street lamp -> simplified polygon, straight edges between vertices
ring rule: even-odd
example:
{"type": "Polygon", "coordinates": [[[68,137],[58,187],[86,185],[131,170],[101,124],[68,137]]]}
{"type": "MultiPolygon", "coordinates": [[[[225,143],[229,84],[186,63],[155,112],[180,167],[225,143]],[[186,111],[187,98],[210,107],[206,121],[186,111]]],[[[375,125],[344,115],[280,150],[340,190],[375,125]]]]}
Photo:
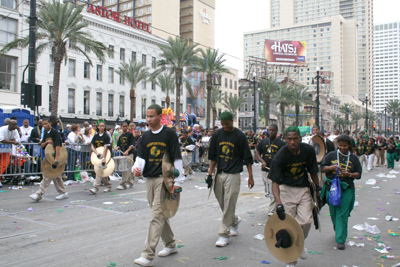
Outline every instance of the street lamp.
{"type": "Polygon", "coordinates": [[[256,133],[257,126],[256,113],[256,72],[253,72],[253,77],[254,93],[254,115],[253,113],[254,117],[254,126],[253,124],[254,129],[254,133],[256,133]]]}
{"type": "Polygon", "coordinates": [[[384,108],[385,114],[385,137],[387,137],[387,116],[386,111],[387,113],[387,108],[386,107],[384,108]]]}
{"type": "MultiPolygon", "coordinates": [[[[316,126],[320,127],[320,122],[319,118],[320,112],[320,95],[319,97],[320,89],[320,81],[321,77],[323,79],[319,74],[320,74],[320,67],[316,67],[316,69],[317,75],[312,80],[312,84],[314,84],[314,79],[316,79],[317,92],[316,103],[317,101],[316,116],[316,126]]],[[[324,80],[322,80],[322,83],[324,83],[324,80]]]]}
{"type": "Polygon", "coordinates": [[[360,100],[363,104],[363,106],[365,102],[366,108],[366,118],[365,120],[366,128],[365,127],[366,130],[367,135],[369,133],[368,120],[368,103],[370,102],[367,102],[371,99],[368,99],[368,94],[365,94],[365,100],[360,100]]]}

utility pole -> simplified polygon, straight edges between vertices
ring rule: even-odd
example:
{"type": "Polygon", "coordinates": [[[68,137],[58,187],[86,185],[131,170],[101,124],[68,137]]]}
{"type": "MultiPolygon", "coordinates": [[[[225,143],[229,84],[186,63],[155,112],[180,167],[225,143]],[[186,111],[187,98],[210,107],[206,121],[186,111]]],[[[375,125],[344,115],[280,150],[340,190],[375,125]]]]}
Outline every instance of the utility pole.
{"type": "Polygon", "coordinates": [[[35,102],[36,104],[35,97],[36,97],[35,90],[36,85],[35,84],[35,77],[36,57],[35,53],[36,45],[36,19],[37,21],[36,12],[36,0],[30,0],[30,6],[29,29],[29,45],[28,64],[29,68],[28,73],[28,89],[30,94],[28,94],[34,97],[31,101],[32,104],[30,108],[34,111],[35,111],[35,102]]]}

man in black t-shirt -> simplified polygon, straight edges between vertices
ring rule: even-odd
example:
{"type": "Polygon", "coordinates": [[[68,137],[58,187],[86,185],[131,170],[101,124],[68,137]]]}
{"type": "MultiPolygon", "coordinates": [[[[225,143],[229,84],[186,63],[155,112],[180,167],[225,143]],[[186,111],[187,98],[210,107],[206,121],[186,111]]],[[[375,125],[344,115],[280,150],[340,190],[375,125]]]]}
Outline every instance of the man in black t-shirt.
{"type": "Polygon", "coordinates": [[[181,188],[183,181],[183,172],[181,155],[178,138],[175,132],[171,128],[161,125],[162,108],[158,105],[154,104],[149,106],[146,112],[146,118],[150,129],[144,133],[138,144],[138,155],[132,169],[135,177],[139,177],[142,175],[147,178],[146,182],[147,196],[148,202],[151,208],[151,218],[149,226],[147,238],[145,242],[145,248],[142,252],[140,258],[134,260],[134,263],[143,266],[153,266],[153,260],[155,257],[155,251],[161,236],[165,247],[163,250],[158,253],[158,256],[164,257],[177,252],[176,241],[170,225],[169,219],[165,217],[162,211],[160,196],[164,180],[162,173],[162,161],[164,154],[168,152],[175,168],[179,171],[179,176],[174,179],[174,185],[170,189],[172,194],[178,194],[175,191],[181,188]]]}
{"type": "Polygon", "coordinates": [[[255,149],[257,145],[258,141],[258,139],[253,135],[252,131],[248,131],[246,136],[247,142],[251,151],[251,153],[254,161],[255,157],[255,149]]]}
{"type": "MultiPolygon", "coordinates": [[[[188,130],[182,128],[180,140],[181,146],[183,151],[187,153],[186,157],[189,159],[193,159],[192,155],[194,150],[195,150],[195,143],[189,135],[188,132],[188,130]]],[[[192,179],[193,170],[191,168],[190,164],[186,164],[186,162],[183,162],[184,166],[184,174],[188,179],[192,179]]]]}
{"type": "Polygon", "coordinates": [[[133,165],[134,160],[133,155],[134,149],[133,144],[134,146],[134,137],[132,133],[128,131],[128,127],[127,123],[123,123],[122,126],[122,133],[119,137],[118,140],[116,148],[115,146],[115,151],[121,150],[123,154],[123,156],[127,156],[131,159],[129,160],[130,168],[122,173],[122,179],[120,182],[119,186],[116,187],[116,189],[121,190],[127,189],[128,188],[133,187],[133,178],[131,170],[131,168],[133,165]]]}
{"type": "Polygon", "coordinates": [[[264,183],[265,189],[265,196],[270,198],[270,202],[268,210],[268,216],[272,216],[275,211],[276,203],[272,193],[270,189],[271,185],[271,180],[267,178],[270,166],[272,161],[276,154],[282,147],[286,145],[286,143],[277,137],[278,127],[276,124],[273,124],[268,127],[270,137],[265,139],[261,140],[257,146],[256,154],[256,158],[262,165],[262,178],[264,183]]]}
{"type": "Polygon", "coordinates": [[[384,166],[385,164],[385,152],[387,149],[387,144],[385,138],[381,137],[379,141],[378,141],[376,154],[377,156],[376,167],[384,166]]]}
{"type": "MultiPolygon", "coordinates": [[[[273,181],[272,187],[277,206],[276,212],[281,220],[285,220],[285,211],[296,219],[302,229],[304,234],[304,238],[307,238],[313,219],[312,211],[313,207],[313,201],[310,190],[310,183],[308,173],[309,173],[313,182],[319,188],[318,171],[318,165],[316,159],[315,149],[309,144],[301,143],[300,129],[295,126],[291,126],[285,130],[286,141],[287,145],[280,149],[272,161],[268,177],[273,181]]],[[[305,248],[300,257],[303,259],[307,259],[307,251],[305,248]]],[[[317,189],[317,196],[319,199],[319,192],[317,189]]],[[[294,266],[296,263],[292,263],[294,266]]]]}
{"type": "MultiPolygon", "coordinates": [[[[43,139],[39,143],[42,149],[44,150],[48,144],[52,144],[54,146],[56,154],[53,162],[48,162],[55,165],[64,164],[64,162],[59,162],[58,160],[60,153],[60,147],[62,146],[60,134],[58,131],[51,127],[51,123],[46,119],[42,121],[44,129],[45,130],[43,139]]],[[[29,196],[33,200],[36,202],[40,201],[47,188],[49,187],[53,180],[55,187],[59,194],[55,199],[57,200],[68,199],[68,194],[64,186],[61,176],[54,179],[48,178],[43,172],[43,180],[41,181],[39,190],[35,193],[29,196]]]]}
{"type": "Polygon", "coordinates": [[[233,114],[225,110],[220,116],[222,129],[215,131],[210,141],[209,152],[208,158],[211,162],[207,179],[208,188],[212,187],[212,177],[215,167],[217,167],[217,174],[215,178],[214,188],[214,192],[223,213],[219,233],[219,238],[215,246],[222,247],[227,246],[230,242],[230,236],[236,236],[238,233],[238,227],[241,220],[235,213],[236,205],[240,189],[240,174],[243,170],[243,165],[246,165],[249,173],[248,184],[250,190],[254,185],[252,170],[253,159],[245,135],[239,130],[233,126],[233,114]]]}

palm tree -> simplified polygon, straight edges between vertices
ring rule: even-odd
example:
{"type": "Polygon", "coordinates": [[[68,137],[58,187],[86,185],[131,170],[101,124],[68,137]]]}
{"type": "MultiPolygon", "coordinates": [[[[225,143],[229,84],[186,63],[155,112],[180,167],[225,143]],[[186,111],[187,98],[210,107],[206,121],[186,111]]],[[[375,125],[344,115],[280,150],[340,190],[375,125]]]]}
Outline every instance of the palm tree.
{"type": "MultiPolygon", "coordinates": [[[[204,72],[206,76],[206,85],[207,83],[206,89],[207,95],[211,95],[211,93],[213,86],[214,79],[214,75],[233,74],[224,66],[224,62],[227,60],[223,58],[225,56],[219,54],[218,50],[214,50],[207,47],[206,51],[200,50],[201,54],[196,63],[196,64],[191,67],[191,70],[204,72]]],[[[206,126],[210,125],[211,119],[210,120],[211,103],[211,99],[207,97],[206,114],[206,126]]]]}
{"type": "Polygon", "coordinates": [[[287,83],[283,84],[279,84],[279,90],[277,90],[273,96],[273,100],[277,103],[276,104],[280,106],[281,124],[281,128],[284,133],[285,129],[285,121],[284,117],[285,113],[285,108],[290,105],[292,104],[294,91],[293,86],[287,83]]]}
{"type": "Polygon", "coordinates": [[[348,127],[349,125],[350,114],[354,113],[355,109],[353,105],[347,103],[343,103],[339,108],[339,112],[340,112],[345,115],[345,120],[348,127]]]}
{"type": "MultiPolygon", "coordinates": [[[[175,77],[176,101],[175,110],[176,118],[180,117],[180,107],[181,89],[184,72],[184,67],[189,67],[193,65],[197,62],[197,58],[196,54],[201,50],[197,48],[197,44],[190,44],[189,40],[185,39],[181,39],[177,37],[173,40],[170,36],[167,40],[168,44],[160,44],[159,47],[163,53],[160,54],[162,58],[157,64],[161,67],[160,71],[168,70],[171,74],[173,73],[175,77]]],[[[177,119],[175,124],[179,125],[180,121],[177,119]]]]}
{"type": "Polygon", "coordinates": [[[166,100],[167,108],[169,108],[170,104],[170,94],[173,93],[174,93],[175,83],[175,78],[173,74],[166,72],[161,72],[157,75],[152,75],[153,78],[151,80],[157,84],[166,95],[166,100]]]}
{"type": "Polygon", "coordinates": [[[215,121],[217,117],[217,104],[221,102],[222,100],[222,95],[220,91],[219,92],[220,87],[218,86],[213,86],[213,90],[212,88],[210,99],[211,99],[211,104],[213,115],[213,129],[215,126],[215,121]]]}
{"type": "Polygon", "coordinates": [[[399,113],[400,109],[400,101],[397,99],[392,99],[387,102],[386,107],[388,112],[391,113],[392,117],[392,121],[393,129],[391,130],[394,130],[395,126],[395,118],[397,113],[399,113]]]}
{"type": "Polygon", "coordinates": [[[234,116],[236,119],[236,112],[243,104],[246,100],[243,98],[241,98],[236,95],[232,96],[227,96],[223,99],[223,103],[222,103],[234,116]]]}
{"type": "MultiPolygon", "coordinates": [[[[51,55],[54,62],[53,89],[51,96],[51,115],[58,116],[58,102],[61,64],[64,59],[67,59],[67,50],[69,49],[80,53],[85,56],[88,62],[92,65],[92,61],[88,54],[91,50],[103,64],[105,61],[105,54],[106,48],[103,43],[94,40],[93,36],[88,32],[82,30],[90,24],[84,21],[81,13],[85,5],[76,5],[71,3],[63,4],[61,2],[53,0],[53,2],[41,1],[41,7],[38,14],[36,37],[37,44],[36,49],[36,55],[38,56],[44,51],[48,49],[51,51],[51,55]],[[68,42],[70,45],[68,49],[68,42]]],[[[0,53],[8,52],[9,50],[29,46],[29,36],[22,38],[18,38],[4,46],[0,53]]]]}
{"type": "Polygon", "coordinates": [[[270,76],[266,79],[261,79],[259,80],[260,86],[259,90],[260,96],[264,97],[265,109],[265,125],[267,126],[269,125],[270,113],[270,107],[271,97],[279,88],[279,86],[276,80],[277,79],[272,76],[270,76]]]}
{"type": "Polygon", "coordinates": [[[304,87],[301,87],[297,86],[293,92],[293,103],[292,103],[295,107],[295,117],[296,115],[295,124],[297,126],[299,126],[299,121],[300,107],[304,105],[310,105],[314,106],[316,104],[315,103],[309,95],[307,91],[308,91],[308,89],[304,87]]]}
{"type": "Polygon", "coordinates": [[[342,118],[341,118],[339,114],[333,114],[329,116],[331,117],[331,118],[334,122],[334,128],[337,128],[338,127],[340,123],[342,118]]]}
{"type": "Polygon", "coordinates": [[[135,89],[139,83],[144,82],[148,79],[149,75],[149,68],[142,64],[136,61],[131,60],[129,63],[123,62],[115,72],[123,79],[130,84],[130,99],[131,103],[130,107],[131,111],[130,116],[130,120],[133,121],[135,112],[135,101],[136,103],[135,89]]]}
{"type": "Polygon", "coordinates": [[[351,122],[352,124],[356,124],[356,133],[358,130],[358,122],[362,117],[362,115],[361,114],[356,112],[357,113],[353,113],[351,117],[352,118],[351,122]]]}
{"type": "Polygon", "coordinates": [[[346,120],[343,118],[339,118],[338,124],[340,129],[340,126],[342,126],[342,128],[343,132],[346,126],[346,120]]]}
{"type": "MultiPolygon", "coordinates": [[[[197,107],[197,101],[199,94],[200,96],[201,88],[198,88],[198,89],[195,93],[194,88],[193,90],[190,83],[186,84],[188,94],[188,98],[190,99],[193,106],[196,107],[197,107]]],[[[196,116],[198,115],[196,114],[195,114],[196,116]]],[[[194,111],[193,113],[195,113],[194,111]]]]}

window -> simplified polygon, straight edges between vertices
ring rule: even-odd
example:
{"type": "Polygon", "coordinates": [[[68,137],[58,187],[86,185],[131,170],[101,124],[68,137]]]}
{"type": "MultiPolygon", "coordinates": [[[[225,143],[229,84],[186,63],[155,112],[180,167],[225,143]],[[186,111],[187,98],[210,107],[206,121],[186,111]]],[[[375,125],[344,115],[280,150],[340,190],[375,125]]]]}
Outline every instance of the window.
{"type": "Polygon", "coordinates": [[[0,0],[0,5],[4,7],[10,8],[11,9],[15,9],[16,7],[16,1],[12,0],[0,0]]]}
{"type": "Polygon", "coordinates": [[[85,115],[89,115],[90,113],[90,91],[84,91],[84,95],[83,112],[85,115]]]}
{"type": "Polygon", "coordinates": [[[145,67],[146,65],[146,55],[143,54],[142,57],[142,63],[145,67]]]}
{"type": "Polygon", "coordinates": [[[154,104],[156,104],[156,100],[154,99],[152,99],[151,102],[152,106],[154,104]]]}
{"type": "Polygon", "coordinates": [[[142,119],[145,119],[146,117],[146,99],[144,98],[142,98],[141,103],[141,115],[142,119]]]}
{"type": "Polygon", "coordinates": [[[125,49],[124,48],[120,48],[120,59],[121,61],[125,61],[125,49]]]}
{"type": "Polygon", "coordinates": [[[102,93],[98,92],[97,91],[96,98],[96,114],[97,116],[101,116],[102,114],[102,93]]]}
{"type": "Polygon", "coordinates": [[[49,112],[51,112],[51,99],[53,88],[53,86],[49,86],[49,112]]]}
{"type": "Polygon", "coordinates": [[[156,90],[156,86],[154,82],[151,82],[151,88],[152,90],[156,90]]]}
{"type": "Polygon", "coordinates": [[[170,106],[173,111],[174,109],[174,102],[170,102],[170,106]]]}
{"type": "Polygon", "coordinates": [[[49,55],[49,73],[54,73],[54,62],[51,55],[49,55]]]}
{"type": "Polygon", "coordinates": [[[125,115],[125,111],[124,113],[125,107],[125,97],[124,95],[120,95],[119,102],[119,115],[120,117],[124,117],[125,115]]]}
{"type": "MultiPolygon", "coordinates": [[[[6,44],[14,40],[16,36],[17,32],[17,20],[6,18],[2,16],[0,16],[0,43],[2,43],[6,44]]],[[[0,0],[3,6],[3,4],[4,0],[0,0]]]]}
{"type": "Polygon", "coordinates": [[[109,94],[108,97],[108,116],[111,117],[113,116],[114,100],[114,96],[113,94],[109,94]]]}
{"type": "Polygon", "coordinates": [[[228,87],[228,80],[229,79],[225,78],[225,87],[228,87]]]}
{"type": "Polygon", "coordinates": [[[248,105],[246,104],[244,104],[244,111],[248,111],[248,105]]]}
{"type": "Polygon", "coordinates": [[[151,22],[152,20],[152,16],[148,16],[147,19],[148,22],[151,22]]]}
{"type": "Polygon", "coordinates": [[[137,52],[133,51],[131,53],[131,61],[136,61],[136,53],[137,52]]]}
{"type": "Polygon", "coordinates": [[[229,86],[231,90],[232,88],[232,79],[230,79],[230,85],[229,86]]]}
{"type": "Polygon", "coordinates": [[[97,81],[102,81],[102,65],[97,65],[96,78],[97,81]]]}
{"type": "Polygon", "coordinates": [[[139,5],[143,5],[143,0],[139,0],[139,5]]]}
{"type": "Polygon", "coordinates": [[[114,4],[115,2],[115,0],[108,0],[108,4],[114,4]]]}
{"type": "Polygon", "coordinates": [[[144,81],[146,80],[142,81],[142,89],[146,89],[146,81],[144,81]]]}
{"type": "Polygon", "coordinates": [[[167,103],[165,101],[161,101],[161,108],[166,108],[165,104],[167,103]]]}
{"type": "Polygon", "coordinates": [[[72,59],[69,59],[69,68],[68,75],[71,77],[75,77],[76,71],[76,61],[72,59]]]}
{"type": "Polygon", "coordinates": [[[234,89],[237,90],[237,81],[235,81],[234,84],[234,89]]]}
{"type": "Polygon", "coordinates": [[[119,75],[119,83],[122,85],[126,84],[125,83],[125,78],[121,75],[119,75]]]}
{"type": "Polygon", "coordinates": [[[139,9],[139,14],[143,14],[143,9],[139,9]]]}
{"type": "Polygon", "coordinates": [[[69,88],[68,91],[68,113],[75,113],[75,89],[73,89],[69,88]]]}
{"type": "Polygon", "coordinates": [[[110,58],[114,58],[114,46],[110,45],[109,46],[109,54],[110,58]]]}
{"type": "Polygon", "coordinates": [[[113,83],[114,81],[114,68],[110,67],[108,69],[108,81],[109,83],[113,83]]]}
{"type": "Polygon", "coordinates": [[[152,11],[152,7],[150,6],[148,7],[147,8],[147,12],[151,12],[152,11]]]}
{"type": "Polygon", "coordinates": [[[84,78],[90,79],[90,66],[89,62],[84,62],[84,78]]]}
{"type": "Polygon", "coordinates": [[[69,48],[76,48],[76,42],[71,40],[69,40],[69,48]]]}
{"type": "Polygon", "coordinates": [[[89,47],[85,45],[84,49],[86,53],[87,52],[91,52],[90,51],[89,47]]]}
{"type": "Polygon", "coordinates": [[[154,57],[152,57],[152,68],[154,68],[155,70],[156,66],[156,58],[154,57]]]}

